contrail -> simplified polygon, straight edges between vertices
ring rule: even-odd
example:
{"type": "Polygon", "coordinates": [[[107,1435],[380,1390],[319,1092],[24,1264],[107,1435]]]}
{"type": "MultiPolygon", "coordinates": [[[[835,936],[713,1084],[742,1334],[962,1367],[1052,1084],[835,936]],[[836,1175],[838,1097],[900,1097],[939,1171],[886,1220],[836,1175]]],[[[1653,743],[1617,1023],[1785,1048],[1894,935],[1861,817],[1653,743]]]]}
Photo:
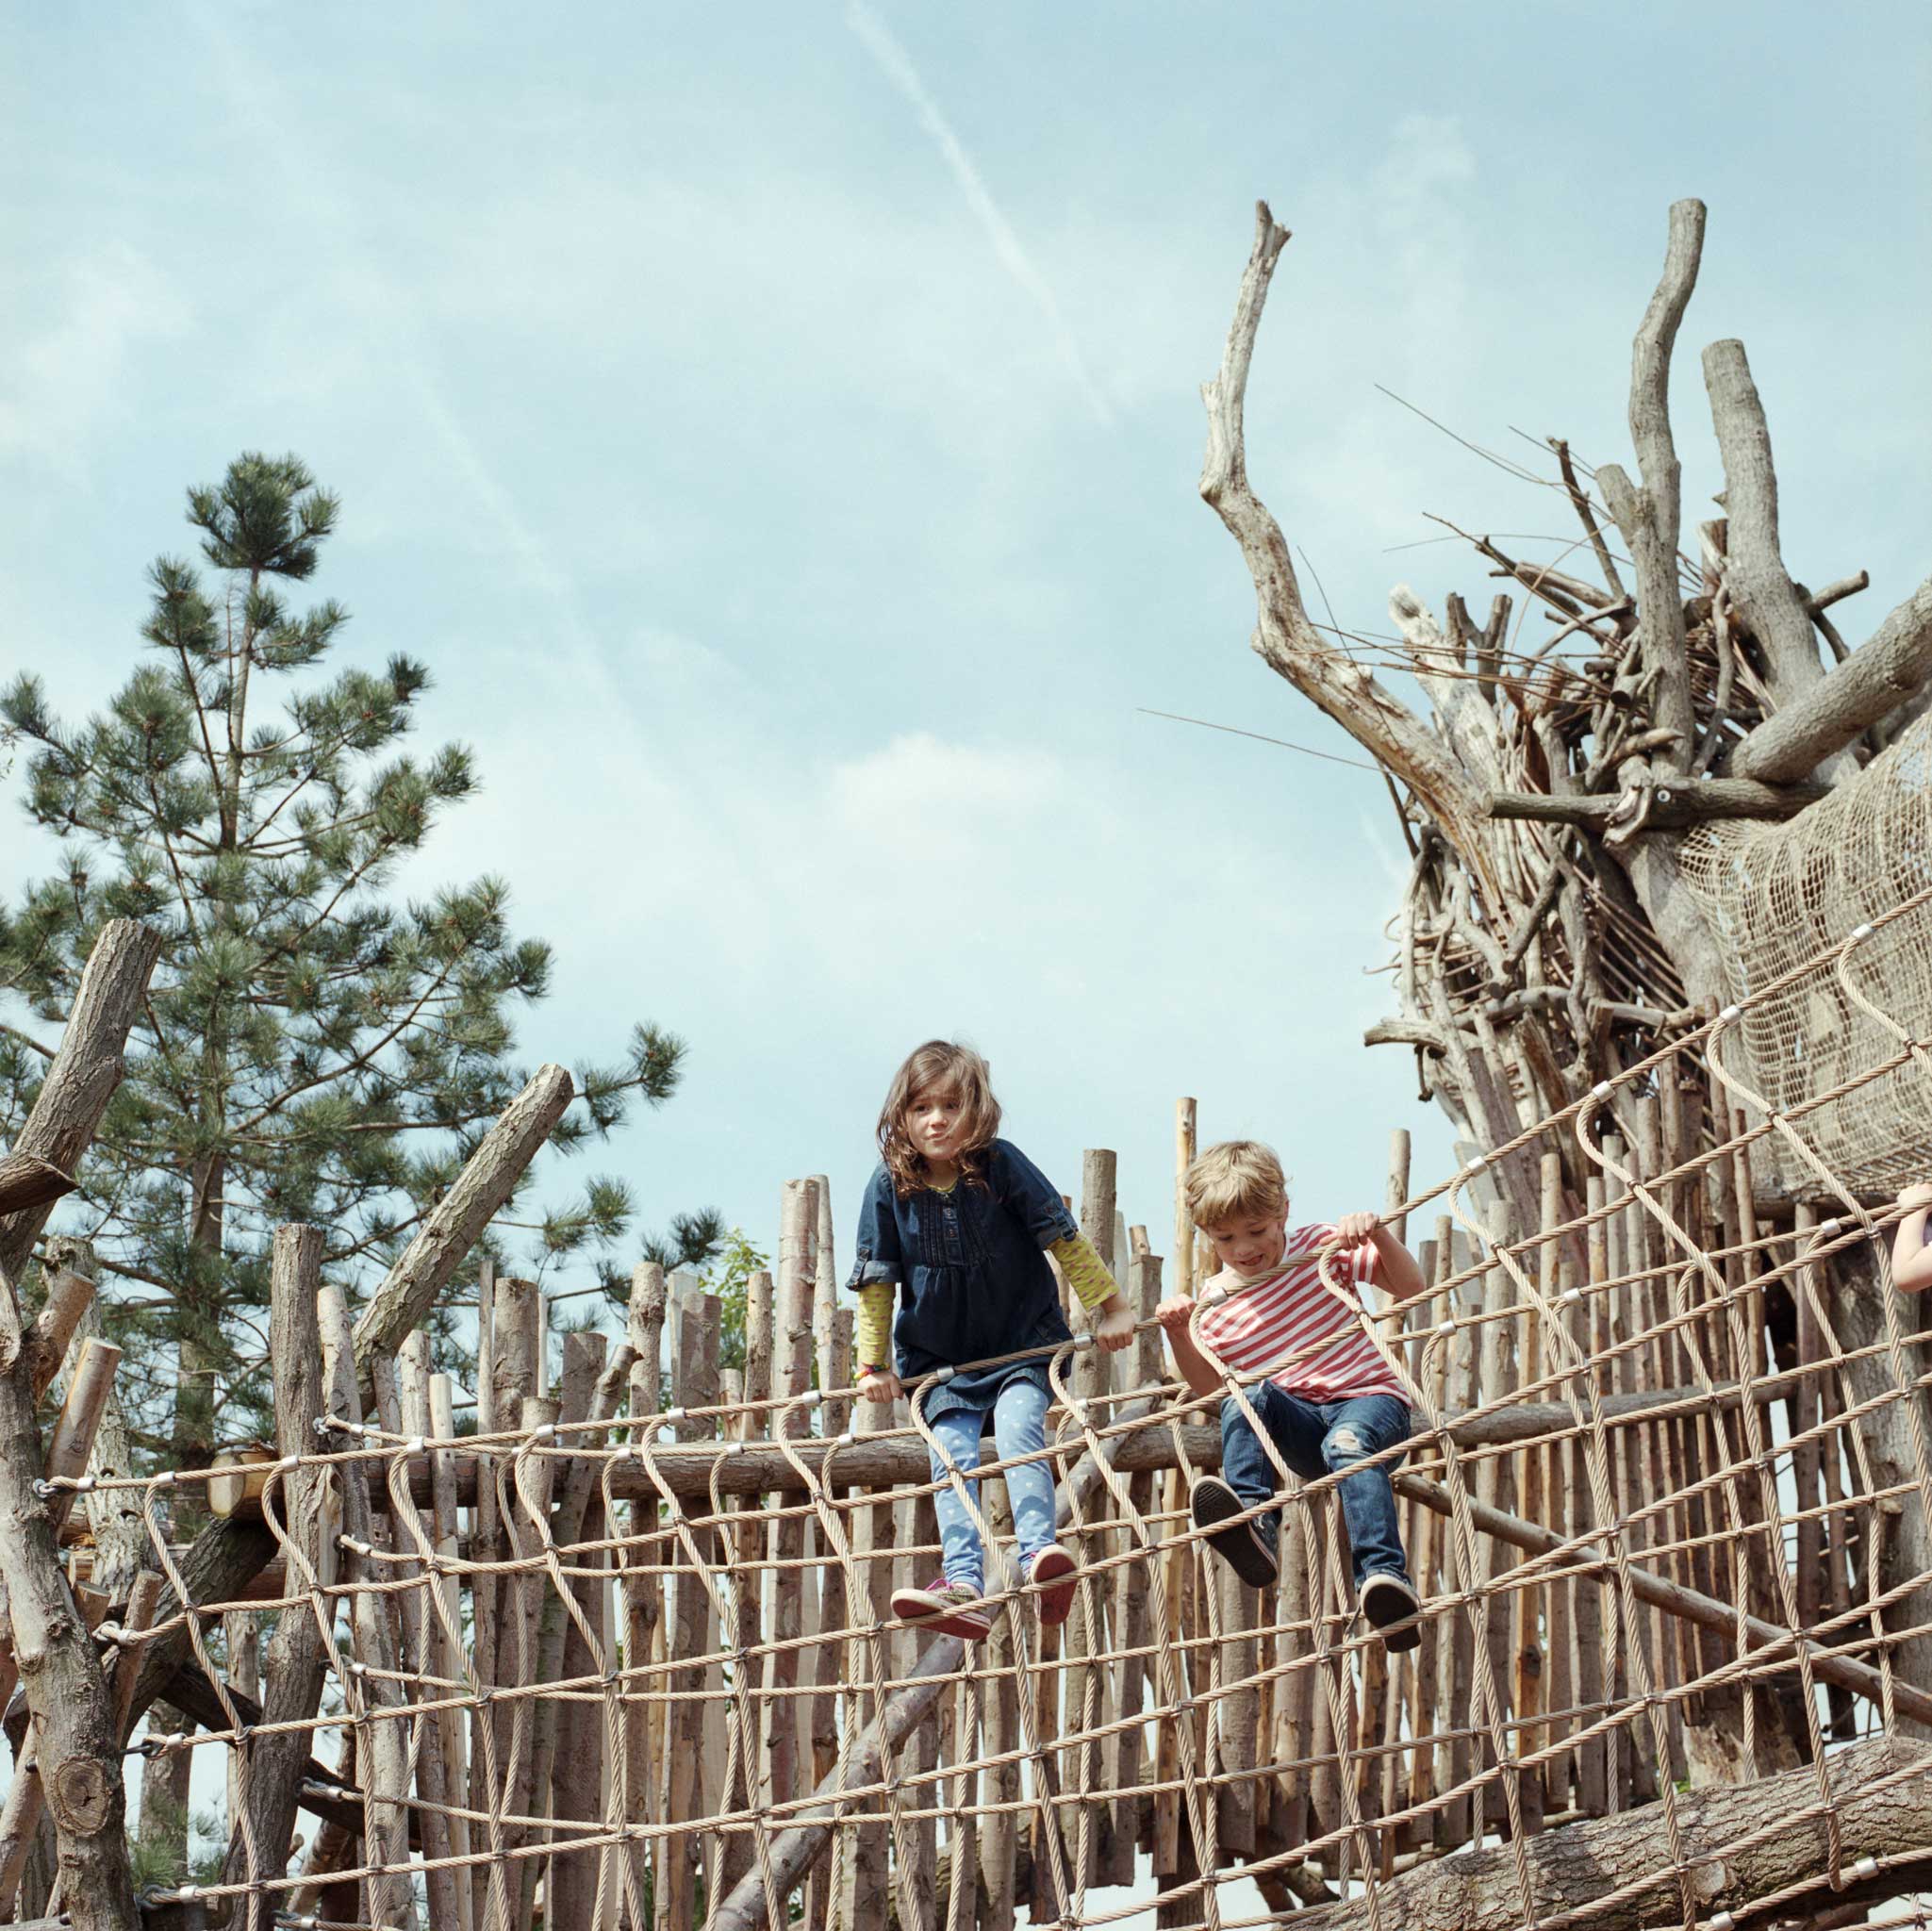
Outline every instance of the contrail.
{"type": "Polygon", "coordinates": [[[914,107],[925,128],[935,141],[974,214],[985,230],[1003,267],[1036,302],[1047,319],[1063,360],[1081,388],[1098,422],[1111,428],[1114,415],[1088,369],[1050,288],[1030,259],[950,125],[925,87],[908,54],[865,0],[848,0],[847,21],[882,71],[914,107]]]}

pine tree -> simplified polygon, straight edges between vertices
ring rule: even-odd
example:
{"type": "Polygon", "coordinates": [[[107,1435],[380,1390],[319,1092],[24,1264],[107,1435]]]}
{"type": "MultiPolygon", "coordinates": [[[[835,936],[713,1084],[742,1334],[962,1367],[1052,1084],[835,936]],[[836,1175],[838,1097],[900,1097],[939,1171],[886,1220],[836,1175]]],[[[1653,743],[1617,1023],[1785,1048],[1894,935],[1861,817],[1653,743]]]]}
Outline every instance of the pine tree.
{"type": "MultiPolygon", "coordinates": [[[[17,1127],[47,1062],[32,1022],[63,1019],[95,933],[108,918],[133,916],[167,934],[124,1083],[90,1157],[80,1219],[122,1289],[114,1313],[150,1444],[182,1466],[205,1461],[216,1436],[244,1432],[261,1405],[269,1243],[274,1225],[303,1219],[328,1229],[331,1277],[371,1286],[527,1074],[516,1065],[513,1014],[550,990],[551,948],[510,931],[505,884],[489,876],[419,902],[396,896],[394,876],[447,810],[473,795],[480,780],[468,749],[448,744],[424,760],[400,752],[431,679],[423,663],[398,653],[383,668],[314,677],[349,619],[333,600],[295,610],[288,589],[311,578],[339,509],[298,459],[241,455],[218,487],[190,489],[188,515],[216,583],[177,558],[156,562],[144,659],[100,716],[71,731],[49,716],[40,680],[25,674],[0,697],[0,737],[28,748],[25,809],[65,845],[66,869],[30,885],[11,915],[0,910],[0,989],[31,1016],[0,1030],[0,1129],[17,1127]]],[[[636,1100],[659,1104],[676,1089],[685,1048],[673,1034],[638,1023],[614,1064],[573,1068],[579,1097],[553,1137],[567,1153],[608,1133],[636,1100]]],[[[538,1269],[580,1256],[617,1292],[608,1252],[633,1224],[633,1198],[617,1180],[591,1178],[572,1203],[520,1221],[514,1200],[491,1234],[498,1246],[533,1248],[538,1269]]],[[[709,1213],[677,1216],[669,1246],[682,1265],[707,1258],[721,1230],[709,1213]]]]}

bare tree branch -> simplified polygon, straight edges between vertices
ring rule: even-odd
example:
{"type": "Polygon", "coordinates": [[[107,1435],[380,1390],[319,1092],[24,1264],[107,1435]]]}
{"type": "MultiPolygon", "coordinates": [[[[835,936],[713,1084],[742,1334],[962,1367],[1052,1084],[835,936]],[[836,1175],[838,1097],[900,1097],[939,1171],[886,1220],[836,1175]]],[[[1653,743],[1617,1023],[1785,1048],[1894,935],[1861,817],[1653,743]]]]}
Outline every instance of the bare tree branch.
{"type": "Polygon", "coordinates": [[[1787,571],[1779,542],[1777,487],[1765,413],[1741,340],[1726,339],[1709,344],[1703,355],[1705,376],[1726,481],[1728,559],[1726,575],[1734,602],[1762,649],[1770,671],[1772,692],[1780,704],[1790,702],[1823,677],[1810,614],[1787,571]]]}
{"type": "Polygon", "coordinates": [[[1499,902],[1503,895],[1492,863],[1485,825],[1485,798],[1427,726],[1349,657],[1324,640],[1306,614],[1287,543],[1278,523],[1251,488],[1245,467],[1244,420],[1246,386],[1267,289],[1289,231],[1276,224],[1265,202],[1257,205],[1255,241],[1243,277],[1220,370],[1202,390],[1208,416],[1208,440],[1199,490],[1241,547],[1258,593],[1258,621],[1253,645],[1267,664],[1337,721],[1413,791],[1477,871],[1487,898],[1499,902]]]}
{"type": "Polygon", "coordinates": [[[1680,514],[1680,468],[1676,455],[1668,411],[1669,368],[1676,337],[1698,273],[1706,213],[1703,203],[1688,198],[1672,205],[1664,270],[1633,341],[1628,422],[1643,485],[1637,489],[1618,465],[1604,465],[1596,471],[1596,484],[1628,547],[1637,573],[1639,625],[1644,665],[1658,672],[1657,722],[1678,734],[1678,744],[1667,762],[1672,769],[1687,768],[1694,745],[1694,717],[1676,561],[1680,514]]]}
{"type": "Polygon", "coordinates": [[[1808,690],[1755,728],[1733,751],[1727,767],[1732,776],[1780,784],[1802,777],[1913,697],[1932,674],[1932,579],[1928,579],[1891,613],[1870,639],[1808,690]]]}

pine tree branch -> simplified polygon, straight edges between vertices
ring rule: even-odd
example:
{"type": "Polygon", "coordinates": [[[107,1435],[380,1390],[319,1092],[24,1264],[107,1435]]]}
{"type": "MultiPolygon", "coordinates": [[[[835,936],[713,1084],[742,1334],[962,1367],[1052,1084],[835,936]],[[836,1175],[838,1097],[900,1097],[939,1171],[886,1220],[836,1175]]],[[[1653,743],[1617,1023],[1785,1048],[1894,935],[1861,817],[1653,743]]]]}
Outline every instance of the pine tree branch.
{"type": "Polygon", "coordinates": [[[11,1037],[51,1062],[56,1055],[55,1051],[28,1034],[9,1025],[0,1022],[0,1035],[11,1037]]]}
{"type": "Polygon", "coordinates": [[[195,675],[185,645],[177,643],[175,647],[194,712],[212,786],[219,788],[220,775],[215,751],[198,680],[195,675]]]}
{"type": "Polygon", "coordinates": [[[365,1067],[408,1029],[435,993],[440,991],[456,966],[469,957],[473,947],[467,946],[448,962],[440,975],[388,1033],[355,1057],[287,1090],[233,1130],[238,1132],[247,1132],[276,1113],[283,1111],[294,1098],[322,1085],[334,1083],[365,1067]]]}

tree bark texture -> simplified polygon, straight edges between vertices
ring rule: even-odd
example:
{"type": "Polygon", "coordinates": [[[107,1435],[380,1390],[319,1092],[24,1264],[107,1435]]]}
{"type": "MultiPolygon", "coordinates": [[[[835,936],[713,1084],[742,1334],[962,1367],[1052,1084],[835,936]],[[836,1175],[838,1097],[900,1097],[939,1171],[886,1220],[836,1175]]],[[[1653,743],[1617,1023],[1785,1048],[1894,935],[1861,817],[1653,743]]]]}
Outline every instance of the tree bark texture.
{"type": "MultiPolygon", "coordinates": [[[[271,1288],[271,1349],[274,1363],[276,1444],[281,1457],[312,1457],[318,1445],[313,1423],[325,1410],[325,1385],[317,1307],[324,1237],[321,1228],[300,1225],[281,1227],[274,1236],[271,1288]]],[[[250,1741],[246,1750],[248,1834],[237,1829],[229,1846],[223,1882],[275,1880],[286,1873],[301,1784],[308,1763],[312,1731],[289,1728],[250,1741]]],[[[317,1714],[329,1657],[325,1639],[313,1609],[298,1602],[280,1611],[262,1663],[266,1688],[259,1722],[299,1723],[317,1714]]],[[[267,1500],[317,1580],[325,1580],[330,1567],[322,1545],[332,1513],[326,1496],[335,1476],[313,1465],[284,1475],[267,1500]]],[[[266,1890],[244,1901],[234,1922],[250,1931],[271,1931],[287,1893],[266,1890]]],[[[297,1573],[289,1576],[290,1593],[299,1593],[306,1580],[297,1573]]]]}
{"type": "Polygon", "coordinates": [[[1915,695],[1932,673],[1932,578],[1891,613],[1873,636],[1843,663],[1758,726],[1738,746],[1727,763],[1731,777],[1786,785],[1808,775],[1823,761],[1850,745],[1869,725],[1882,720],[1915,695]]]}
{"type": "MultiPolygon", "coordinates": [[[[1686,1916],[1662,1802],[1638,1810],[1531,1836],[1523,1846],[1530,1894],[1526,1907],[1511,1846],[1469,1851],[1422,1866],[1379,1887],[1382,1923],[1411,1931],[1508,1931],[1590,1906],[1588,1923],[1601,1931],[1633,1931],[1686,1916]]],[[[1805,1768],[1755,1783],[1677,1794],[1674,1804],[1692,1909],[1700,1923],[1723,1910],[1740,1916],[1755,1903],[1794,1885],[1810,1885],[1818,1901],[1839,1901],[1829,1883],[1830,1856],[1816,1769],[1805,1768]]],[[[1921,1849],[1932,1839],[1932,1749],[1880,1739],[1840,1753],[1827,1760],[1828,1788],[1841,1828],[1847,1879],[1858,1857],[1881,1858],[1921,1849]]],[[[1354,1931],[1367,1921],[1362,1902],[1351,1900],[1295,1913],[1296,1931],[1354,1931]]]]}
{"type": "MultiPolygon", "coordinates": [[[[50,1202],[15,1211],[0,1223],[0,1549],[18,1665],[27,1701],[47,1806],[58,1833],[61,1887],[76,1931],[135,1931],[136,1911],[125,1845],[122,1762],[111,1701],[96,1653],[60,1565],[54,1514],[34,1488],[43,1470],[32,1361],[24,1345],[18,1293],[22,1273],[52,1206],[50,1202]]],[[[105,927],[87,966],[63,1041],[13,1148],[74,1172],[121,1077],[121,1052],[158,952],[159,935],[126,920],[105,927]]]]}
{"type": "Polygon", "coordinates": [[[370,1362],[375,1355],[395,1355],[410,1333],[421,1327],[464,1257],[508,1198],[573,1097],[572,1078],[562,1066],[545,1065],[483,1138],[454,1181],[387,1276],[355,1324],[355,1360],[367,1394],[370,1362]]]}

